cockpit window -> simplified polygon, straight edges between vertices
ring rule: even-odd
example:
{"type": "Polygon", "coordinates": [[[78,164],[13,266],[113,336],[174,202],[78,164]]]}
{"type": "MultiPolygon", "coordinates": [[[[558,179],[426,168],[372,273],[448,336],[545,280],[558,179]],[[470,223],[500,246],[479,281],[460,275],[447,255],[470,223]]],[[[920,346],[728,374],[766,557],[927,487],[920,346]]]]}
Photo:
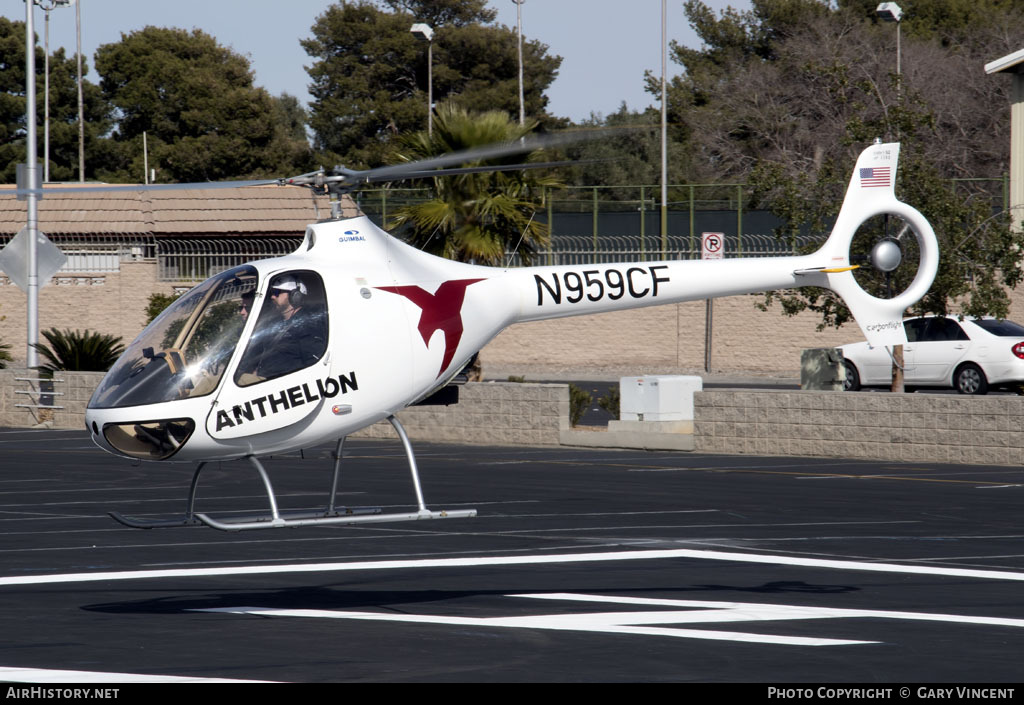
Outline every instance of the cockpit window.
{"type": "Polygon", "coordinates": [[[186,293],[171,305],[139,335],[104,379],[90,401],[91,408],[125,407],[207,395],[216,388],[236,347],[253,301],[258,278],[257,272],[252,266],[242,266],[215,276],[186,293]]]}
{"type": "Polygon", "coordinates": [[[243,387],[285,375],[310,366],[322,358],[326,351],[328,334],[328,322],[326,301],[322,279],[314,271],[300,270],[276,275],[269,283],[255,328],[233,378],[236,384],[243,387]]]}

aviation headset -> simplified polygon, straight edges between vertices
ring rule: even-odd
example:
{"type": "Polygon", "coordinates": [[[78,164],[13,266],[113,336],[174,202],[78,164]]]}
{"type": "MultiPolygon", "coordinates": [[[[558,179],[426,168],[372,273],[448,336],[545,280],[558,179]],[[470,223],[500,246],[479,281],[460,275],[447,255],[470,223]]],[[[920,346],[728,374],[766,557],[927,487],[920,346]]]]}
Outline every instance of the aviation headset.
{"type": "Polygon", "coordinates": [[[305,297],[308,293],[308,289],[302,280],[292,275],[285,275],[272,285],[272,289],[279,289],[287,292],[289,302],[292,306],[297,308],[302,306],[305,301],[305,297]]]}

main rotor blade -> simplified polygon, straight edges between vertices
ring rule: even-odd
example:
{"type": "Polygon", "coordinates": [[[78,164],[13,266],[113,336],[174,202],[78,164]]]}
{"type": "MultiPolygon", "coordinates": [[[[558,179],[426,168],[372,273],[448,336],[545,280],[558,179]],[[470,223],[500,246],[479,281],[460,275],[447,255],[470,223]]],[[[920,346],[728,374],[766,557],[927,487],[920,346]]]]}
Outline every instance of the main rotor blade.
{"type": "Polygon", "coordinates": [[[518,140],[464,150],[404,164],[385,166],[367,170],[345,173],[345,181],[349,183],[375,183],[409,178],[407,174],[442,168],[468,162],[494,159],[537,150],[573,144],[593,139],[604,138],[610,134],[607,130],[595,130],[558,133],[525,138],[518,140]]]}
{"type": "MultiPolygon", "coordinates": [[[[439,169],[411,172],[404,174],[402,180],[420,179],[463,174],[495,172],[500,171],[513,171],[579,165],[580,161],[568,161],[525,163],[506,165],[484,165],[469,167],[459,167],[447,169],[439,169]]],[[[395,177],[372,177],[364,183],[377,183],[381,181],[395,181],[395,177]]]]}
{"type": "Polygon", "coordinates": [[[544,149],[564,146],[608,137],[626,130],[617,128],[567,132],[525,137],[514,141],[472,148],[408,163],[357,171],[343,169],[332,175],[319,171],[285,179],[242,180],[169,184],[59,184],[37,189],[17,189],[10,191],[0,191],[0,197],[6,194],[21,197],[31,193],[42,196],[53,194],[120,192],[150,192],[238,188],[254,186],[285,185],[321,186],[333,182],[346,191],[361,183],[375,183],[458,174],[551,167],[578,164],[572,161],[467,167],[446,169],[455,165],[504,157],[544,149]]]}

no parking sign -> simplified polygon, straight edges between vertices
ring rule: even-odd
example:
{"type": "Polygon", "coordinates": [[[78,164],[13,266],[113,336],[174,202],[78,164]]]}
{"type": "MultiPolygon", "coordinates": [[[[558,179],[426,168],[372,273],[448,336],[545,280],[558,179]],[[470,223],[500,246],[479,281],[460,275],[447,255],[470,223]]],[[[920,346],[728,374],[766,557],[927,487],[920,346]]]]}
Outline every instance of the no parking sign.
{"type": "Polygon", "coordinates": [[[724,242],[725,238],[724,233],[714,232],[704,232],[702,235],[702,260],[723,259],[724,255],[724,242]]]}

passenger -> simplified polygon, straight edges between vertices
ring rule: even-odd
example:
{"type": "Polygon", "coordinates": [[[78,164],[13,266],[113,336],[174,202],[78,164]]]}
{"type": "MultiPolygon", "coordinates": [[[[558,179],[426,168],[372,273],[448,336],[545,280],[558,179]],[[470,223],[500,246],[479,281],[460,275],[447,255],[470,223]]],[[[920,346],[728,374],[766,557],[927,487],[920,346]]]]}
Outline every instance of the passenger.
{"type": "Polygon", "coordinates": [[[255,295],[255,290],[245,292],[241,296],[241,300],[239,312],[243,320],[246,320],[252,311],[255,295]]]}

